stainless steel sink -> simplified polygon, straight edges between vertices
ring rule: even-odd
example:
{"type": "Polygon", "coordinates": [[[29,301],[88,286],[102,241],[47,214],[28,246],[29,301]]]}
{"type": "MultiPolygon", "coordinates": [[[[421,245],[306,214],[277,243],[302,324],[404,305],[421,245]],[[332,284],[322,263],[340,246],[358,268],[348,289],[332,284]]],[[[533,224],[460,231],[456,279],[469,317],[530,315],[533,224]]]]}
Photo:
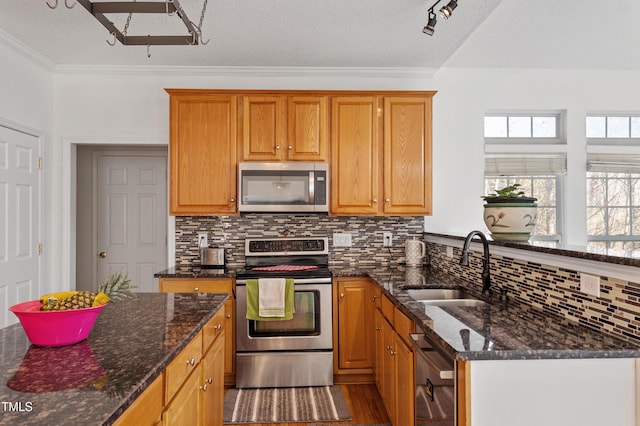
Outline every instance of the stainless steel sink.
{"type": "Polygon", "coordinates": [[[421,300],[420,302],[424,304],[424,305],[452,307],[456,306],[463,307],[477,307],[482,306],[487,303],[483,301],[478,299],[441,299],[439,300],[421,300]]]}
{"type": "Polygon", "coordinates": [[[475,299],[463,290],[459,289],[447,289],[429,288],[427,289],[407,289],[406,292],[410,297],[419,302],[438,300],[438,301],[452,299],[456,300],[463,299],[475,299]]]}

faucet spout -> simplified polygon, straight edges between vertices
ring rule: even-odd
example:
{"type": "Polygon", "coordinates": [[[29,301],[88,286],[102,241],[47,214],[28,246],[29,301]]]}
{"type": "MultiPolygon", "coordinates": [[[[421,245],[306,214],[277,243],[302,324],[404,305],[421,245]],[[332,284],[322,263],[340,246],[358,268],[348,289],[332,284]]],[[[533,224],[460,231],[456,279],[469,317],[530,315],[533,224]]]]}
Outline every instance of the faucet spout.
{"type": "Polygon", "coordinates": [[[464,266],[469,266],[469,250],[471,242],[476,235],[481,239],[483,246],[483,270],[481,275],[483,284],[482,291],[484,293],[488,291],[490,294],[492,288],[490,276],[490,258],[488,241],[485,235],[481,231],[475,230],[470,232],[465,239],[462,251],[462,255],[459,263],[464,266]]]}

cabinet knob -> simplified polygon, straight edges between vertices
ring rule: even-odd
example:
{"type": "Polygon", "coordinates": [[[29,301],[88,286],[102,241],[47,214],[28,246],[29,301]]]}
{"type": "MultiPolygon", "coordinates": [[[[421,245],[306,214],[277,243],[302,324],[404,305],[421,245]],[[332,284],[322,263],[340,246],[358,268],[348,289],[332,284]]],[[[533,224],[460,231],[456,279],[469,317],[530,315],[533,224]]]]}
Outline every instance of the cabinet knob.
{"type": "Polygon", "coordinates": [[[390,203],[390,198],[386,198],[385,201],[385,203],[390,203]]]}
{"type": "Polygon", "coordinates": [[[378,201],[377,198],[375,198],[372,200],[373,204],[377,204],[378,201]]]}
{"type": "Polygon", "coordinates": [[[380,331],[381,329],[381,327],[380,326],[376,326],[375,329],[376,331],[380,331]]]}
{"type": "Polygon", "coordinates": [[[201,386],[200,385],[200,389],[206,392],[207,388],[207,384],[205,384],[201,386]]]}
{"type": "Polygon", "coordinates": [[[211,384],[212,384],[212,377],[209,377],[206,381],[206,383],[211,384]]]}
{"type": "Polygon", "coordinates": [[[234,203],[235,201],[235,199],[233,198],[231,198],[229,199],[230,203],[234,203]]]}
{"type": "Polygon", "coordinates": [[[231,314],[226,314],[226,318],[230,319],[231,318],[231,314]]]}
{"type": "Polygon", "coordinates": [[[276,150],[280,150],[281,146],[280,148],[280,145],[276,145],[275,148],[276,150]]]}
{"type": "Polygon", "coordinates": [[[393,356],[397,353],[396,352],[392,350],[390,350],[390,355],[393,356]]]}
{"type": "Polygon", "coordinates": [[[220,330],[222,329],[222,325],[221,324],[217,324],[215,327],[215,329],[219,331],[220,330]]]}
{"type": "Polygon", "coordinates": [[[372,300],[373,302],[377,302],[376,301],[378,297],[378,295],[373,295],[372,300]]]}
{"type": "Polygon", "coordinates": [[[195,364],[195,359],[193,356],[190,360],[186,361],[187,364],[191,366],[194,366],[195,364]]]}
{"type": "Polygon", "coordinates": [[[392,346],[391,348],[391,345],[386,345],[386,349],[389,350],[391,350],[392,346]]]}
{"type": "Polygon", "coordinates": [[[107,253],[103,251],[99,253],[98,256],[100,258],[105,258],[107,257],[107,253]]]}
{"type": "Polygon", "coordinates": [[[345,296],[345,294],[344,293],[340,293],[340,298],[344,298],[345,296]]]}
{"type": "Polygon", "coordinates": [[[293,148],[293,146],[289,145],[288,148],[288,150],[292,150],[293,148]]]}
{"type": "Polygon", "coordinates": [[[199,291],[199,287],[194,287],[194,290],[192,291],[197,292],[199,291]]]}

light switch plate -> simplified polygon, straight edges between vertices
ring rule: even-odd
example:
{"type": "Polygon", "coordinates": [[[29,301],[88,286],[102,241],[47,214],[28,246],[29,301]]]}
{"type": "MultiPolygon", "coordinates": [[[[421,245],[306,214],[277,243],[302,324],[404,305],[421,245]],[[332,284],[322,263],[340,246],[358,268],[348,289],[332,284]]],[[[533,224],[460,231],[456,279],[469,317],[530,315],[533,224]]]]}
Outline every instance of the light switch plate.
{"type": "Polygon", "coordinates": [[[587,294],[597,297],[600,297],[600,277],[583,273],[580,273],[580,291],[587,294]]]}
{"type": "Polygon", "coordinates": [[[351,247],[352,245],[352,241],[351,234],[349,233],[334,233],[333,236],[333,246],[336,247],[351,247]]]}

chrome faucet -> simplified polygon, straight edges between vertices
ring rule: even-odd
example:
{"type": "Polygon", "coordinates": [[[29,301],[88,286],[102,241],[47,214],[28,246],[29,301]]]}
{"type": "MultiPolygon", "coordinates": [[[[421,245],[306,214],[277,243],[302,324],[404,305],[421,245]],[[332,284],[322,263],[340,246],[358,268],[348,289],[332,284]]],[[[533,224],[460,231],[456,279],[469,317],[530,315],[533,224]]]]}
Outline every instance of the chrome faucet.
{"type": "Polygon", "coordinates": [[[490,262],[489,245],[486,237],[481,231],[475,230],[468,234],[464,242],[460,264],[464,266],[469,266],[469,248],[472,240],[476,235],[482,240],[484,257],[483,262],[482,280],[483,282],[482,293],[488,292],[491,293],[492,286],[490,276],[490,262]]]}

